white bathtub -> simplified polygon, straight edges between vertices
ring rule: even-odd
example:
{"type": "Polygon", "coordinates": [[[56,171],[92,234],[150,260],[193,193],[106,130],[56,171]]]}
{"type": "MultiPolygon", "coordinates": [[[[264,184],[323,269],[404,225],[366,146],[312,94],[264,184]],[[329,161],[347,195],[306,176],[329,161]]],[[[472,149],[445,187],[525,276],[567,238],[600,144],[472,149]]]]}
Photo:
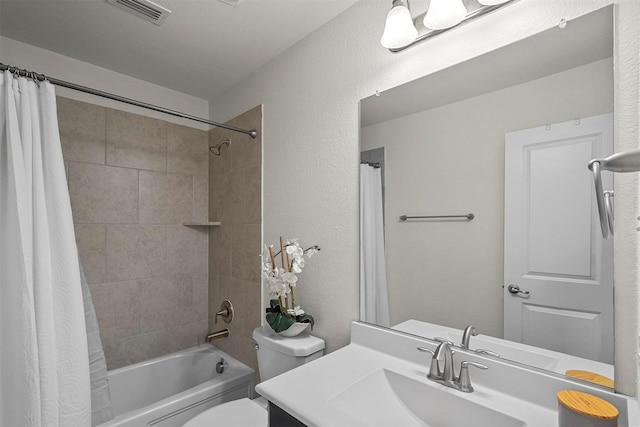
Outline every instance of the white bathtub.
{"type": "Polygon", "coordinates": [[[209,344],[201,346],[109,371],[109,379],[115,419],[100,425],[100,427],[138,427],[142,426],[173,427],[181,426],[188,420],[199,413],[218,404],[246,397],[252,398],[254,391],[254,370],[250,368],[209,344]],[[222,357],[229,366],[220,375],[216,371],[216,365],[222,357]]]}

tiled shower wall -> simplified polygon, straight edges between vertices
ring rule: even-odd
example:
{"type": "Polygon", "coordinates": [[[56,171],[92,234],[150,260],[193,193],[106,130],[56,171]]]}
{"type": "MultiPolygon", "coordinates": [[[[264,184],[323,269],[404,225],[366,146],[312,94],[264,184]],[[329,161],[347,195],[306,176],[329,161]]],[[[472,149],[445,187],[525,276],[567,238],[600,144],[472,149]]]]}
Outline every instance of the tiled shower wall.
{"type": "Polygon", "coordinates": [[[217,331],[228,327],[231,333],[229,337],[216,340],[212,343],[257,371],[257,360],[251,336],[253,329],[261,324],[261,258],[261,224],[262,220],[261,185],[262,149],[261,145],[262,125],[262,106],[257,106],[227,123],[245,129],[257,129],[258,137],[253,139],[249,136],[218,128],[209,131],[209,145],[213,146],[228,138],[231,144],[222,148],[220,157],[212,154],[209,158],[209,198],[210,202],[209,217],[211,221],[220,220],[223,226],[211,228],[209,238],[210,265],[209,270],[209,331],[217,331]],[[220,319],[215,323],[215,315],[224,299],[229,299],[235,308],[235,318],[229,326],[220,319]]]}
{"type": "Polygon", "coordinates": [[[80,258],[89,282],[98,319],[102,341],[109,369],[148,359],[202,343],[207,332],[208,252],[208,229],[204,227],[188,227],[181,224],[185,221],[207,220],[208,210],[208,132],[129,113],[59,97],[58,102],[59,124],[80,258]]]}

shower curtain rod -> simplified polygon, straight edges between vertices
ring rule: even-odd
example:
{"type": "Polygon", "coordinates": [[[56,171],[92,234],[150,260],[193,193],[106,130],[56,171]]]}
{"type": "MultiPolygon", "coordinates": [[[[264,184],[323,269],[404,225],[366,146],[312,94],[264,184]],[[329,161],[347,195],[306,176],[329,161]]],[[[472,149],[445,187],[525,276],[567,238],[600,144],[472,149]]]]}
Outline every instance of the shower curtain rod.
{"type": "Polygon", "coordinates": [[[7,70],[14,74],[25,77],[31,78],[37,81],[42,81],[46,80],[55,85],[90,94],[117,101],[170,115],[198,122],[203,123],[248,135],[255,139],[257,136],[257,130],[248,130],[224,124],[190,115],[166,108],[150,104],[102,91],[79,85],[40,74],[16,67],[6,65],[0,62],[0,71],[7,70]]]}

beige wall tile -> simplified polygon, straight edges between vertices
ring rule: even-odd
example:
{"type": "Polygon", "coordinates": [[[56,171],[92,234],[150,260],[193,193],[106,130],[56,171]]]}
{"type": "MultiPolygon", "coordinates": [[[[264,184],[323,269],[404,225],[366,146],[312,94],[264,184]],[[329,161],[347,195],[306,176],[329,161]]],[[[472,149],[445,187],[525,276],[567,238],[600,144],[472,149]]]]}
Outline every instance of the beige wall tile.
{"type": "Polygon", "coordinates": [[[139,362],[170,353],[167,349],[169,340],[167,338],[165,330],[153,331],[155,332],[146,333],[114,340],[103,340],[103,348],[107,364],[109,370],[139,362]]]}
{"type": "Polygon", "coordinates": [[[163,121],[117,110],[107,109],[106,114],[107,125],[106,140],[107,147],[106,156],[107,164],[140,169],[162,171],[166,171],[167,155],[167,129],[168,123],[163,121]]]}
{"type": "Polygon", "coordinates": [[[208,322],[208,304],[209,300],[208,291],[208,282],[206,278],[207,277],[193,278],[192,296],[193,298],[190,309],[191,315],[191,320],[196,321],[201,321],[208,322]]]}
{"type": "MultiPolygon", "coordinates": [[[[93,280],[116,282],[117,292],[111,295],[106,287],[96,289],[106,317],[103,345],[110,369],[141,361],[203,343],[207,333],[230,327],[233,336],[215,341],[233,356],[258,370],[250,332],[262,321],[260,280],[261,204],[261,148],[258,141],[217,128],[208,133],[130,114],[106,109],[107,164],[139,169],[124,173],[134,173],[136,182],[135,216],[127,225],[110,223],[115,214],[111,212],[99,214],[86,207],[79,218],[104,224],[79,225],[78,246],[88,260],[87,267],[93,280]],[[237,312],[233,324],[213,321],[224,297],[231,299],[237,312]],[[208,154],[208,145],[225,137],[232,138],[232,146],[223,148],[221,157],[208,154]],[[190,220],[222,220],[224,226],[205,228],[181,226],[181,222],[190,220]],[[127,312],[118,315],[117,305],[127,312]]],[[[109,189],[101,185],[113,175],[105,172],[94,182],[80,181],[81,172],[73,162],[69,162],[69,176],[77,181],[73,184],[76,194],[89,200],[88,206],[104,203],[102,209],[110,209],[117,200],[97,202],[90,198],[90,193],[108,193],[109,189]]],[[[260,107],[242,116],[242,127],[260,127],[261,111],[260,107]]],[[[92,171],[85,166],[84,175],[92,171]]]]}
{"type": "Polygon", "coordinates": [[[261,221],[261,170],[260,166],[256,166],[237,170],[234,169],[231,179],[231,191],[227,190],[230,194],[226,199],[226,205],[228,212],[226,223],[233,224],[259,224],[261,221]]]}
{"type": "Polygon", "coordinates": [[[258,282],[261,280],[261,259],[259,256],[261,252],[261,224],[246,224],[248,225],[233,226],[232,233],[232,277],[240,279],[258,282]]]}
{"type": "Polygon", "coordinates": [[[193,293],[192,277],[188,275],[177,275],[170,278],[156,278],[139,281],[141,289],[141,332],[146,332],[173,327],[191,322],[193,317],[192,311],[193,293]]]}
{"type": "Polygon", "coordinates": [[[174,352],[193,347],[199,345],[199,341],[203,341],[207,333],[206,328],[202,328],[206,325],[202,322],[193,322],[188,324],[180,325],[166,329],[165,333],[167,337],[167,349],[166,353],[174,352]]]}
{"type": "Polygon", "coordinates": [[[221,226],[215,227],[211,227],[209,230],[209,254],[210,274],[212,272],[219,275],[231,276],[231,264],[232,242],[232,226],[223,224],[221,226]]]}
{"type": "Polygon", "coordinates": [[[134,170],[86,163],[69,162],[69,177],[68,182],[74,221],[78,223],[137,223],[138,211],[138,172],[134,170]]]}
{"type": "Polygon", "coordinates": [[[57,106],[59,130],[64,157],[67,160],[104,164],[105,160],[106,141],[106,111],[104,107],[60,97],[57,97],[57,106]]]}
{"type": "Polygon", "coordinates": [[[193,269],[193,273],[194,277],[199,278],[205,282],[207,281],[208,273],[209,255],[209,230],[206,228],[201,228],[199,227],[195,229],[198,231],[196,242],[194,247],[195,251],[195,261],[193,269]]]}
{"type": "Polygon", "coordinates": [[[167,172],[179,173],[191,175],[208,175],[208,159],[209,155],[208,142],[208,133],[209,132],[175,124],[167,124],[167,172]]]}
{"type": "Polygon", "coordinates": [[[104,283],[106,275],[106,226],[102,224],[75,224],[75,228],[76,240],[82,266],[89,284],[104,283]]]}
{"type": "Polygon", "coordinates": [[[102,284],[90,285],[90,289],[100,330],[100,335],[103,341],[110,341],[121,338],[138,334],[140,333],[140,290],[137,282],[134,281],[130,282],[108,283],[102,284]]]}
{"type": "Polygon", "coordinates": [[[206,337],[206,324],[202,322],[193,322],[188,324],[177,326],[114,340],[103,341],[104,350],[109,370],[128,365],[196,346],[206,337]]]}
{"type": "Polygon", "coordinates": [[[219,219],[225,224],[256,224],[261,222],[261,167],[257,166],[234,171],[230,174],[214,175],[210,177],[209,192],[210,217],[212,220],[219,219]]]}
{"type": "Polygon", "coordinates": [[[194,195],[193,216],[194,221],[209,221],[209,179],[208,175],[195,175],[193,178],[194,195]]]}
{"type": "Polygon", "coordinates": [[[232,186],[232,173],[226,174],[211,175],[209,179],[209,219],[213,221],[221,221],[225,224],[233,223],[234,219],[231,213],[231,204],[234,197],[231,190],[232,186]]]}
{"type": "Polygon", "coordinates": [[[165,276],[167,252],[166,237],[166,226],[140,225],[107,225],[106,239],[107,243],[107,280],[112,281],[132,280],[145,278],[165,276]]]}
{"type": "Polygon", "coordinates": [[[167,225],[167,275],[170,276],[177,274],[189,274],[202,277],[207,275],[208,243],[208,230],[203,227],[191,227],[180,225],[167,225]]]}
{"type": "Polygon", "coordinates": [[[193,327],[196,331],[197,339],[197,345],[201,345],[206,343],[206,337],[209,333],[208,320],[202,320],[200,321],[194,322],[193,327]]]}
{"type": "Polygon", "coordinates": [[[193,217],[193,176],[178,174],[170,174],[147,171],[139,171],[139,223],[181,223],[185,221],[191,221],[193,217]]]}

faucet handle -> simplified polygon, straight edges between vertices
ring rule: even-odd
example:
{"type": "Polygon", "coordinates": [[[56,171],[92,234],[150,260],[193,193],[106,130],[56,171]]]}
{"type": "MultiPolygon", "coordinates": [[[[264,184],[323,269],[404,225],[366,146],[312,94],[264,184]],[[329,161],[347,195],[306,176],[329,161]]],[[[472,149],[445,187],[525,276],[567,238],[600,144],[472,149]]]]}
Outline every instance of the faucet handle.
{"type": "Polygon", "coordinates": [[[430,349],[423,347],[417,347],[417,349],[418,351],[431,353],[432,357],[434,355],[434,351],[430,349]]]}
{"type": "Polygon", "coordinates": [[[442,343],[446,343],[450,345],[450,346],[454,346],[454,343],[451,341],[447,339],[440,337],[436,337],[432,340],[442,343]]]}
{"type": "Polygon", "coordinates": [[[475,352],[480,354],[484,354],[495,357],[501,357],[500,354],[497,353],[490,350],[484,349],[476,349],[475,352]]]}
{"type": "Polygon", "coordinates": [[[439,379],[442,377],[442,373],[440,372],[437,358],[435,356],[435,351],[422,347],[417,347],[418,351],[430,353],[432,357],[431,359],[429,372],[427,378],[435,379],[439,379]]]}
{"type": "Polygon", "coordinates": [[[488,366],[476,362],[466,361],[462,361],[461,364],[460,374],[458,380],[460,388],[460,391],[467,392],[473,392],[474,390],[471,384],[470,377],[468,371],[468,366],[473,366],[477,368],[485,370],[488,369],[488,366]]]}

